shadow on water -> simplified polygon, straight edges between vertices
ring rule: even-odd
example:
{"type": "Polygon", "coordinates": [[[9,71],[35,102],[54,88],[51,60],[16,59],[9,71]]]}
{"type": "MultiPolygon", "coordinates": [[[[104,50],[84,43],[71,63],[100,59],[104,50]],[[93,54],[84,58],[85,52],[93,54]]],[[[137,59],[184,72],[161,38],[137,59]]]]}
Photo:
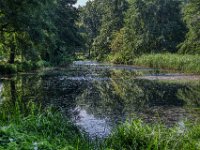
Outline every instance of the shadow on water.
{"type": "Polygon", "coordinates": [[[73,122],[79,126],[81,130],[86,131],[91,136],[105,137],[109,134],[113,127],[120,123],[130,119],[141,118],[145,121],[151,123],[162,122],[169,126],[173,125],[178,122],[186,120],[194,121],[198,118],[200,102],[200,83],[199,79],[194,82],[173,82],[138,78],[138,75],[145,74],[148,69],[127,66],[123,67],[100,64],[93,62],[75,62],[70,68],[58,70],[45,71],[41,73],[31,74],[23,74],[15,76],[11,78],[5,78],[0,81],[0,107],[5,110],[8,114],[16,113],[16,109],[15,104],[20,102],[20,109],[25,113],[27,112],[26,105],[31,101],[38,103],[43,107],[52,106],[59,108],[67,117],[70,117],[73,122]],[[139,72],[144,71],[143,74],[139,72]]]}

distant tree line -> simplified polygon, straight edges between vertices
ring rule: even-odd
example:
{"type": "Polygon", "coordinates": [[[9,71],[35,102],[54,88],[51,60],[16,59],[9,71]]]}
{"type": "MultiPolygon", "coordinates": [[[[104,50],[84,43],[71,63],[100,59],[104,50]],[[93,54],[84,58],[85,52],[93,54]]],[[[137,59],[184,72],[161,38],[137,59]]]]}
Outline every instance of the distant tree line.
{"type": "Polygon", "coordinates": [[[200,0],[94,0],[87,2],[86,6],[79,8],[81,13],[80,14],[81,24],[85,32],[83,33],[86,39],[86,45],[90,52],[90,56],[98,60],[103,60],[109,57],[117,57],[125,61],[128,61],[135,57],[145,53],[165,53],[163,52],[179,53],[200,54],[200,0]]]}
{"type": "Polygon", "coordinates": [[[7,59],[8,63],[12,64],[16,61],[35,61],[42,60],[56,64],[66,60],[71,55],[72,55],[75,48],[81,45],[81,40],[76,23],[78,18],[78,10],[73,6],[76,2],[76,0],[0,0],[0,56],[7,59]]]}
{"type": "Polygon", "coordinates": [[[81,47],[89,50],[89,56],[98,60],[104,60],[111,57],[127,62],[131,60],[135,57],[145,53],[161,53],[166,52],[177,53],[200,54],[200,0],[96,0],[88,1],[85,7],[74,8],[75,0],[0,0],[0,60],[3,59],[12,64],[19,62],[30,61],[34,62],[42,60],[56,65],[67,61],[74,55],[75,51],[81,47]]]}

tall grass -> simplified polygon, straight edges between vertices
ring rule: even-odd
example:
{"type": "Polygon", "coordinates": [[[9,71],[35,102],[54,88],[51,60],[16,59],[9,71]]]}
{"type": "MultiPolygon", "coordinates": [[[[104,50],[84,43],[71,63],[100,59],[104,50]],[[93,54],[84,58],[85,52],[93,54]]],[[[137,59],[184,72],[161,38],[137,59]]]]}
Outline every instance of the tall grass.
{"type": "Polygon", "coordinates": [[[200,74],[200,55],[189,55],[175,54],[171,54],[167,53],[165,54],[149,54],[143,55],[138,58],[135,59],[134,62],[135,65],[148,66],[146,67],[158,68],[181,71],[182,72],[187,73],[191,73],[200,74]]]}
{"type": "MultiPolygon", "coordinates": [[[[83,136],[75,126],[57,111],[56,111],[51,108],[46,109],[42,113],[35,105],[31,105],[29,114],[20,114],[20,110],[16,115],[9,116],[5,116],[1,109],[0,118],[0,150],[23,150],[21,149],[27,150],[31,149],[36,150],[63,150],[92,149],[91,145],[87,138],[83,136]]],[[[18,110],[18,108],[15,109],[18,110]]]]}
{"type": "Polygon", "coordinates": [[[168,128],[164,126],[159,124],[155,125],[148,125],[139,120],[135,120],[130,123],[126,123],[120,126],[115,130],[113,132],[110,137],[104,140],[97,139],[95,142],[91,140],[83,134],[81,134],[77,127],[76,127],[66,118],[59,112],[52,108],[47,108],[44,110],[32,103],[28,103],[27,107],[30,111],[26,114],[23,114],[19,109],[20,107],[16,105],[15,111],[16,109],[17,113],[15,114],[11,113],[11,114],[6,115],[2,109],[0,111],[0,150],[27,150],[31,149],[36,150],[94,150],[140,150],[196,150],[200,149],[200,124],[193,125],[188,127],[183,124],[173,128],[168,128]]]}
{"type": "Polygon", "coordinates": [[[138,120],[137,120],[130,123],[127,123],[117,128],[117,130],[106,140],[107,147],[110,147],[111,149],[120,150],[199,150],[200,148],[200,126],[198,123],[195,127],[194,125],[188,129],[188,128],[183,125],[172,128],[168,128],[164,126],[158,124],[158,125],[151,126],[143,123],[142,121],[138,120]]]}

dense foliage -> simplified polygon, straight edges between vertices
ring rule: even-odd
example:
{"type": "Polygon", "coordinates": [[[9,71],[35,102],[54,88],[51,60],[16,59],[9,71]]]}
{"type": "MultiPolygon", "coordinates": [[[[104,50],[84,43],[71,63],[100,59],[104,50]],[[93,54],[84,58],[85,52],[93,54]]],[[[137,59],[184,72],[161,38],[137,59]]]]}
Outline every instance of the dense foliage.
{"type": "Polygon", "coordinates": [[[190,2],[185,6],[184,11],[184,19],[186,23],[189,30],[189,31],[186,36],[185,43],[184,41],[181,45],[181,52],[185,53],[196,54],[200,54],[200,1],[198,0],[190,0],[190,2]]]}
{"type": "Polygon", "coordinates": [[[130,3],[130,8],[126,14],[125,33],[125,40],[124,45],[125,49],[132,50],[135,55],[144,53],[157,52],[161,52],[166,51],[173,52],[177,51],[176,47],[180,42],[184,40],[185,27],[181,19],[181,7],[180,9],[181,1],[171,1],[155,0],[147,1],[135,0],[130,3]]]}
{"type": "Polygon", "coordinates": [[[76,0],[44,0],[40,1],[18,0],[13,1],[11,0],[0,0],[0,49],[1,59],[10,63],[13,64],[17,61],[23,62],[26,61],[31,61],[35,62],[41,60],[50,62],[54,64],[58,64],[61,62],[66,61],[66,58],[72,54],[77,46],[80,46],[80,37],[77,30],[75,23],[78,17],[77,10],[73,6],[76,2],[76,0]]]}
{"type": "Polygon", "coordinates": [[[192,0],[188,1],[182,0],[178,1],[174,0],[128,0],[115,0],[107,2],[106,0],[100,2],[97,0],[87,2],[86,6],[81,8],[82,12],[88,12],[81,14],[82,18],[87,18],[87,20],[93,20],[88,22],[82,21],[83,25],[87,29],[91,24],[97,24],[95,31],[95,35],[93,31],[87,30],[88,34],[94,35],[88,37],[88,46],[92,51],[93,58],[100,60],[111,60],[117,63],[132,63],[135,57],[139,56],[145,53],[163,53],[167,52],[174,53],[186,53],[195,54],[199,53],[199,48],[200,44],[199,41],[200,37],[199,18],[200,4],[198,0],[192,0]],[[94,11],[90,11],[92,5],[94,11]],[[98,3],[102,5],[95,7],[98,3]],[[96,13],[99,17],[94,17],[96,13]]]}
{"type": "Polygon", "coordinates": [[[92,51],[92,56],[96,58],[97,59],[104,59],[111,51],[110,45],[113,38],[112,33],[119,30],[119,29],[123,27],[124,21],[124,14],[128,7],[128,4],[126,0],[116,0],[112,1],[108,0],[104,0],[98,1],[100,0],[97,0],[93,1],[89,1],[85,7],[80,9],[85,13],[81,14],[84,25],[86,28],[90,36],[91,35],[88,40],[89,46],[89,47],[92,51]],[[93,11],[91,11],[91,8],[93,8],[93,11]],[[89,6],[94,6],[92,7],[89,6]]]}

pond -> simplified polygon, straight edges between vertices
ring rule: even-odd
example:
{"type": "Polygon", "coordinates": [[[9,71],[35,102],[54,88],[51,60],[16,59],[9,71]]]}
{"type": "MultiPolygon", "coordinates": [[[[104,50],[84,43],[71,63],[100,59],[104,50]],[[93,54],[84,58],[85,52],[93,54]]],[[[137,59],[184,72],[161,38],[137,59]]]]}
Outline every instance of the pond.
{"type": "Polygon", "coordinates": [[[31,101],[38,103],[43,107],[50,106],[57,108],[73,122],[84,132],[88,133],[91,138],[98,137],[102,138],[108,136],[112,129],[116,127],[119,124],[132,119],[140,118],[148,123],[155,123],[160,122],[170,127],[176,124],[181,124],[186,121],[194,122],[200,119],[200,76],[179,74],[161,70],[122,65],[116,65],[106,64],[88,61],[78,61],[65,68],[57,68],[45,70],[35,73],[20,74],[12,76],[2,76],[0,82],[0,107],[9,111],[15,111],[15,101],[20,100],[21,109],[26,112],[25,106],[31,101]]]}

